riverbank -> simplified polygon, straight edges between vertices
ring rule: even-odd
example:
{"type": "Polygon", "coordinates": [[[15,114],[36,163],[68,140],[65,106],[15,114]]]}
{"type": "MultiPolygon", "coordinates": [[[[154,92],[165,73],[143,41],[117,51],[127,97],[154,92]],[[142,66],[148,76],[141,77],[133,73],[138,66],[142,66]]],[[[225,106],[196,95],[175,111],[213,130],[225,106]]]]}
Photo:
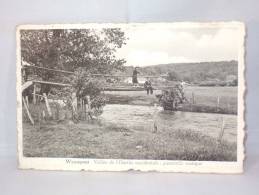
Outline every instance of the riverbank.
{"type": "MultiPolygon", "coordinates": [[[[184,104],[179,107],[178,111],[199,112],[209,113],[232,114],[237,114],[237,87],[208,87],[188,86],[185,91],[185,95],[188,101],[184,104]]],[[[143,105],[154,106],[154,104],[159,104],[158,100],[155,95],[161,94],[161,90],[155,90],[153,95],[147,95],[145,91],[106,91],[105,94],[107,97],[109,105],[110,104],[139,105],[143,105]]]]}
{"type": "Polygon", "coordinates": [[[84,158],[123,159],[139,159],[168,160],[188,160],[211,161],[236,161],[236,144],[223,141],[219,144],[216,139],[204,135],[200,133],[182,129],[163,131],[155,133],[151,131],[141,131],[127,127],[118,126],[114,124],[102,124],[95,122],[91,124],[87,123],[73,124],[45,124],[40,127],[36,126],[34,127],[28,124],[24,124],[23,137],[24,135],[24,156],[29,157],[39,157],[84,158]]]}

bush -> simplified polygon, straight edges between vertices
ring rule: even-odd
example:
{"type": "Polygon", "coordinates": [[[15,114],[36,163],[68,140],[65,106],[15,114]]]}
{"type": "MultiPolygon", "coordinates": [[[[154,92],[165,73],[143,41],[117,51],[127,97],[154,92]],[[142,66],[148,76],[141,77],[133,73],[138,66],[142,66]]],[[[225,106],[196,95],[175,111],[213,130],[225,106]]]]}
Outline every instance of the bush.
{"type": "Polygon", "coordinates": [[[164,110],[170,110],[172,111],[177,110],[178,106],[186,101],[187,101],[184,94],[183,89],[184,88],[180,85],[176,85],[175,87],[167,90],[163,90],[162,93],[162,95],[156,96],[159,98],[159,102],[161,106],[162,106],[164,110]]]}
{"type": "Polygon", "coordinates": [[[71,83],[73,85],[70,87],[66,87],[55,91],[56,96],[62,99],[64,102],[67,108],[70,109],[73,114],[73,119],[77,121],[83,117],[79,115],[82,115],[86,113],[80,110],[79,111],[78,113],[74,112],[75,107],[74,109],[73,100],[75,98],[77,98],[77,104],[78,102],[77,108],[81,104],[81,100],[83,100],[84,104],[89,104],[87,96],[89,96],[91,101],[91,106],[92,110],[91,112],[94,116],[98,116],[101,114],[106,103],[106,99],[105,98],[102,94],[102,89],[105,81],[102,79],[91,76],[89,72],[84,69],[81,68],[76,70],[74,74],[67,78],[67,82],[71,83]]]}
{"type": "Polygon", "coordinates": [[[208,87],[221,86],[224,87],[222,86],[227,86],[228,85],[227,82],[223,81],[204,81],[200,83],[199,82],[199,86],[208,87]]]}

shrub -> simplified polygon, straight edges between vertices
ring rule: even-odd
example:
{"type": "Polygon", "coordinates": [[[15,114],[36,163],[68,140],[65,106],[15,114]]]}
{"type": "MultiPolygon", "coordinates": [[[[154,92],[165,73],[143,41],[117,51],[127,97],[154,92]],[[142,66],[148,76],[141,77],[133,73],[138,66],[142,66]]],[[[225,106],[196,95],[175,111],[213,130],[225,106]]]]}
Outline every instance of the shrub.
{"type": "Polygon", "coordinates": [[[103,87],[105,81],[102,79],[91,76],[89,72],[82,68],[79,68],[74,74],[70,77],[66,78],[67,82],[71,83],[73,85],[70,87],[65,87],[56,91],[55,90],[56,97],[57,96],[62,99],[68,109],[72,111],[73,119],[77,121],[83,117],[79,115],[83,115],[84,113],[83,111],[75,112],[74,110],[73,99],[77,97],[77,103],[79,104],[75,106],[79,107],[81,102],[79,101],[83,100],[84,104],[89,104],[87,96],[89,96],[91,101],[91,106],[92,110],[91,114],[95,116],[99,116],[101,114],[106,103],[106,99],[105,98],[102,94],[102,85],[103,87]]]}
{"type": "Polygon", "coordinates": [[[187,101],[184,94],[183,87],[179,84],[174,87],[170,89],[162,91],[162,95],[157,96],[158,99],[159,97],[159,102],[161,106],[162,106],[164,110],[169,110],[174,111],[172,110],[177,110],[178,106],[184,102],[187,101]]]}

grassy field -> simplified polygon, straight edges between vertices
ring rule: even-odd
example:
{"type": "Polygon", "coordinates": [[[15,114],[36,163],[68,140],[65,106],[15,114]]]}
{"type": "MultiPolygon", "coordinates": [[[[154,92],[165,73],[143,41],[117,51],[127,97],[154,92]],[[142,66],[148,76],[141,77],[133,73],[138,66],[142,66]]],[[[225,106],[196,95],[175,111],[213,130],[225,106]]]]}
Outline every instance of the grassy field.
{"type": "MultiPolygon", "coordinates": [[[[237,114],[237,87],[202,87],[190,86],[185,89],[185,93],[186,97],[189,102],[184,105],[178,110],[186,111],[207,112],[229,114],[237,114]],[[219,98],[219,104],[217,103],[219,98]],[[192,100],[194,96],[194,101],[192,100]],[[190,103],[195,103],[191,105],[190,103]]],[[[154,96],[157,94],[161,94],[161,90],[155,90],[153,95],[146,95],[146,91],[109,91],[105,92],[109,100],[109,103],[116,104],[142,105],[154,105],[154,103],[158,103],[158,99],[154,96]]]]}
{"type": "Polygon", "coordinates": [[[218,97],[219,97],[219,106],[222,107],[227,107],[229,104],[229,107],[233,107],[237,108],[237,87],[199,87],[191,86],[186,88],[186,96],[191,102],[192,94],[193,92],[196,105],[197,104],[203,104],[211,106],[216,106],[218,97]]]}
{"type": "Polygon", "coordinates": [[[59,123],[50,122],[40,125],[32,126],[27,123],[23,124],[24,157],[65,157],[88,158],[97,158],[147,159],[188,160],[213,161],[236,161],[236,144],[225,141],[218,143],[216,139],[191,130],[167,128],[166,130],[160,131],[155,133],[151,130],[146,131],[118,126],[114,124],[102,123],[99,121],[92,121],[91,123],[83,122],[79,124],[75,124],[67,122],[59,123]]]}

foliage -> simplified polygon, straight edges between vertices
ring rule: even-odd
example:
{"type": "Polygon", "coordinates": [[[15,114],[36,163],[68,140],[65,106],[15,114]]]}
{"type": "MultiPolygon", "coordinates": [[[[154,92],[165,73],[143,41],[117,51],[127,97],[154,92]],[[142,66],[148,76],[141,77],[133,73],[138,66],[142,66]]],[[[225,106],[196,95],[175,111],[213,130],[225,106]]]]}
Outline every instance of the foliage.
{"type": "Polygon", "coordinates": [[[159,102],[164,109],[165,110],[169,110],[174,111],[172,110],[177,110],[178,106],[184,102],[185,101],[187,101],[184,94],[182,86],[179,84],[175,86],[175,87],[168,90],[163,90],[162,95],[158,96],[159,100],[159,102]]]}
{"type": "Polygon", "coordinates": [[[238,79],[234,79],[229,85],[230,86],[238,86],[238,79]]]}
{"type": "MultiPolygon", "coordinates": [[[[116,69],[122,69],[125,59],[117,59],[114,54],[118,48],[120,48],[127,42],[124,33],[118,28],[108,28],[106,29],[58,29],[36,30],[21,30],[21,56],[23,61],[30,64],[50,68],[61,69],[69,71],[73,71],[81,67],[92,73],[108,73],[116,69]]],[[[33,70],[33,74],[35,74],[43,80],[48,81],[50,80],[61,81],[66,77],[55,72],[51,72],[43,70],[33,70]]]]}
{"type": "Polygon", "coordinates": [[[76,94],[76,97],[83,100],[88,103],[87,96],[89,96],[91,101],[91,106],[95,115],[99,115],[102,113],[102,109],[105,105],[106,100],[104,96],[102,94],[102,89],[105,83],[105,78],[101,79],[100,77],[93,77],[89,75],[89,72],[82,68],[78,68],[75,72],[69,79],[72,84],[72,88],[76,94]]]}
{"type": "Polygon", "coordinates": [[[118,28],[107,28],[105,29],[58,29],[36,30],[21,30],[21,53],[22,61],[32,65],[48,68],[65,70],[74,72],[74,75],[66,75],[54,72],[38,69],[30,69],[31,74],[35,75],[42,80],[47,81],[69,83],[73,86],[62,88],[50,88],[50,85],[41,85],[41,93],[48,93],[50,92],[60,99],[61,98],[65,103],[66,107],[73,111],[73,93],[75,93],[77,99],[83,100],[87,104],[87,100],[86,96],[90,96],[92,108],[95,115],[102,113],[102,109],[105,104],[105,99],[101,94],[101,92],[104,80],[99,78],[91,77],[90,74],[97,73],[102,74],[106,74],[116,70],[122,70],[125,59],[116,59],[115,52],[126,43],[125,33],[118,28]]]}
{"type": "MultiPolygon", "coordinates": [[[[173,72],[179,76],[180,76],[180,79],[186,81],[184,82],[193,83],[198,83],[198,84],[204,81],[210,81],[214,80],[225,81],[227,76],[229,75],[233,75],[237,77],[238,67],[238,62],[234,60],[230,61],[209,62],[191,63],[179,63],[161,64],[149,66],[141,67],[140,66],[139,71],[143,73],[143,75],[166,75],[171,72],[173,72]]],[[[125,75],[126,74],[132,74],[133,67],[126,67],[125,75]]]]}
{"type": "Polygon", "coordinates": [[[77,98],[78,104],[80,104],[79,100],[80,101],[83,100],[85,105],[89,103],[87,97],[88,95],[90,98],[91,102],[92,114],[96,116],[100,115],[102,112],[105,105],[106,101],[105,97],[102,94],[102,89],[105,83],[104,79],[100,79],[99,77],[96,78],[91,76],[90,73],[83,68],[78,68],[73,75],[70,76],[65,78],[65,82],[70,82],[71,86],[72,87],[67,87],[59,89],[56,90],[54,87],[51,92],[56,95],[56,97],[62,98],[63,101],[68,109],[72,111],[74,117],[77,121],[80,117],[81,116],[76,116],[81,113],[73,113],[73,98],[77,98]],[[75,94],[74,96],[72,95],[75,94]]]}

